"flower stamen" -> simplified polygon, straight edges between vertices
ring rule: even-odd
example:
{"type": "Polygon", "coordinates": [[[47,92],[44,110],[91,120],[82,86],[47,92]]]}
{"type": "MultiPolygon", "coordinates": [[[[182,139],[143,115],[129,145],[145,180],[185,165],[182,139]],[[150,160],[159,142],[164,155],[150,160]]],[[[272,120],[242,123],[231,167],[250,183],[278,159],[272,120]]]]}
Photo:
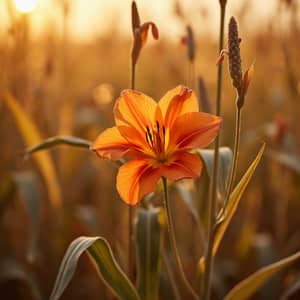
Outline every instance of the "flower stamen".
{"type": "Polygon", "coordinates": [[[158,161],[165,161],[165,126],[161,126],[158,120],[157,121],[156,119],[155,124],[151,129],[149,126],[146,126],[146,130],[145,134],[147,143],[152,151],[153,151],[154,156],[156,157],[158,161]]]}

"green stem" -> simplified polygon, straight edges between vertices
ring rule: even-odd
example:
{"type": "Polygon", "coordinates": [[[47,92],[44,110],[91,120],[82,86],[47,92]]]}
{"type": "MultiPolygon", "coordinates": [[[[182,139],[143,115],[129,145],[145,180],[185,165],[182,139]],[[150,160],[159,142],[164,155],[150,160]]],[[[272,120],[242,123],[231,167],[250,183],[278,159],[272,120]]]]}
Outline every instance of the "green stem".
{"type": "Polygon", "coordinates": [[[134,207],[130,206],[128,208],[128,272],[129,278],[131,278],[132,280],[133,274],[133,234],[133,208],[134,207]]]}
{"type": "Polygon", "coordinates": [[[133,61],[131,67],[131,78],[130,83],[131,89],[135,89],[135,73],[136,65],[133,61]]]}
{"type": "Polygon", "coordinates": [[[181,300],[180,294],[178,289],[178,285],[177,287],[175,279],[174,277],[174,274],[170,266],[170,264],[167,256],[164,250],[162,255],[164,266],[165,264],[166,271],[170,281],[171,287],[172,287],[175,299],[176,300],[181,300]]]}
{"type": "MultiPolygon", "coordinates": [[[[134,249],[133,244],[133,214],[134,216],[133,206],[129,205],[128,208],[128,272],[129,278],[133,278],[133,253],[134,249]]],[[[131,72],[130,85],[131,89],[134,89],[135,87],[135,63],[132,62],[131,67],[131,72]]]]}
{"type": "Polygon", "coordinates": [[[167,183],[167,179],[163,177],[162,179],[163,185],[163,194],[164,204],[166,212],[167,218],[167,224],[171,245],[173,250],[180,276],[187,290],[193,298],[194,299],[198,300],[198,297],[196,293],[191,286],[185,275],[183,268],[178,251],[176,244],[176,241],[174,232],[174,228],[171,216],[170,206],[169,201],[167,183]]]}
{"type": "MultiPolygon", "coordinates": [[[[219,161],[220,133],[215,140],[214,151],[214,164],[212,178],[210,186],[209,196],[208,217],[208,240],[207,249],[205,257],[205,266],[204,283],[204,287],[203,296],[204,300],[210,300],[211,284],[211,276],[213,264],[213,253],[214,233],[214,229],[216,221],[217,197],[217,187],[218,169],[219,161]]],[[[218,66],[217,88],[216,107],[216,115],[221,116],[221,106],[222,84],[222,73],[223,67],[221,63],[218,66]]],[[[224,47],[224,24],[226,7],[226,3],[222,4],[220,2],[220,23],[219,46],[219,54],[224,47]]]]}
{"type": "Polygon", "coordinates": [[[227,188],[226,196],[224,206],[224,213],[226,213],[226,207],[230,197],[230,195],[232,191],[234,182],[236,175],[237,165],[239,153],[240,134],[241,128],[241,108],[237,107],[236,111],[235,126],[234,148],[233,155],[233,162],[232,162],[230,174],[228,183],[227,188]]]}

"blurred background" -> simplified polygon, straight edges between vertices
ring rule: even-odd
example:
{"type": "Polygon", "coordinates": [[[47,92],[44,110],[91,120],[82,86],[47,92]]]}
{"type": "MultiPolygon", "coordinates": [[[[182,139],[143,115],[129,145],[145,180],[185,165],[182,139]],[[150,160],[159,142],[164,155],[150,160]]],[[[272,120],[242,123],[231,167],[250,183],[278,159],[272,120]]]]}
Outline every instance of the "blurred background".
{"type": "MultiPolygon", "coordinates": [[[[79,235],[102,235],[109,241],[121,265],[125,265],[127,237],[127,207],[119,198],[115,188],[116,165],[100,160],[87,150],[61,147],[45,152],[40,161],[32,157],[24,159],[25,147],[39,140],[32,138],[38,130],[41,139],[57,135],[70,135],[93,141],[102,130],[113,125],[112,107],[121,90],[129,87],[132,38],[130,0],[0,0],[0,137],[2,141],[0,151],[0,299],[48,299],[64,252],[71,241],[79,235]],[[35,128],[24,126],[20,113],[29,116],[35,128]],[[8,92],[19,107],[2,99],[8,92]],[[52,207],[61,202],[59,217],[52,207]]],[[[238,177],[243,175],[263,140],[267,142],[267,150],[224,240],[216,261],[216,274],[214,280],[214,299],[220,299],[236,283],[262,266],[300,250],[300,167],[299,152],[300,128],[298,124],[300,116],[300,0],[241,1],[227,0],[226,23],[233,14],[238,21],[241,40],[241,52],[244,71],[255,61],[255,73],[243,110],[242,141],[238,177]]],[[[157,42],[149,35],[148,42],[141,52],[136,71],[136,88],[158,100],[169,89],[179,84],[185,84],[196,90],[203,109],[213,113],[215,108],[219,27],[219,0],[137,0],[141,22],[153,21],[161,34],[157,42]],[[192,30],[195,54],[193,61],[188,57],[187,24],[192,30]]],[[[190,215],[180,196],[174,193],[173,209],[178,243],[183,262],[191,281],[196,282],[196,263],[201,253],[193,237],[193,224],[181,226],[181,221],[190,215]]],[[[97,275],[87,258],[82,257],[74,278],[62,299],[115,299],[99,281],[97,275]]],[[[235,93],[228,75],[225,58],[222,102],[223,126],[221,134],[222,145],[232,147],[234,130],[235,93]]],[[[300,270],[295,267],[268,282],[254,299],[276,299],[290,286],[299,283],[300,270]]],[[[293,291],[288,299],[299,299],[300,295],[293,291]]]]}

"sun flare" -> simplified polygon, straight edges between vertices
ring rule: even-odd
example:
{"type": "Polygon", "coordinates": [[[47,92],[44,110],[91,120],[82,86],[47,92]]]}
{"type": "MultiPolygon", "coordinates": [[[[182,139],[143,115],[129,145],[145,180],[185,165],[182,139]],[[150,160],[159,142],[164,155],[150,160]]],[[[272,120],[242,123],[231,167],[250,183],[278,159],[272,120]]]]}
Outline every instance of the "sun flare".
{"type": "Polygon", "coordinates": [[[37,0],[14,0],[15,6],[17,10],[23,13],[27,13],[31,12],[35,9],[37,4],[37,0]]]}

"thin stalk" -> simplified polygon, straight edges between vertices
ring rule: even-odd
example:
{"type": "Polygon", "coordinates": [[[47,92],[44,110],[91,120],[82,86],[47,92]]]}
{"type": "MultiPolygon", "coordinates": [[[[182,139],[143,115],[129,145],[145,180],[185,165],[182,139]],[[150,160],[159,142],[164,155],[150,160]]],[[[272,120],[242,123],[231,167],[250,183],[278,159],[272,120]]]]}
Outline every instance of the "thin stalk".
{"type": "Polygon", "coordinates": [[[176,244],[176,241],[174,231],[173,221],[172,221],[170,208],[168,192],[167,183],[167,179],[163,177],[162,179],[163,185],[163,194],[164,204],[166,212],[167,218],[167,223],[168,231],[171,243],[172,249],[173,250],[176,262],[179,272],[181,278],[187,290],[193,298],[194,299],[198,300],[198,297],[196,293],[191,286],[185,275],[176,244]]]}
{"type": "Polygon", "coordinates": [[[130,204],[130,206],[128,206],[128,272],[129,278],[132,278],[133,276],[133,252],[132,254],[133,248],[133,208],[130,204]]]}
{"type": "MultiPolygon", "coordinates": [[[[133,248],[133,214],[134,216],[133,206],[129,205],[128,208],[128,272],[129,278],[132,278],[133,276],[133,248]]],[[[132,61],[131,67],[131,71],[130,86],[133,91],[135,88],[135,68],[136,64],[133,62],[132,61]]]]}
{"type": "Polygon", "coordinates": [[[190,62],[191,76],[190,86],[194,91],[196,87],[195,82],[196,84],[196,70],[195,61],[191,61],[193,62],[190,62]]]}
{"type": "Polygon", "coordinates": [[[188,86],[193,89],[195,89],[196,76],[196,72],[195,63],[194,61],[189,61],[188,66],[188,71],[187,82],[187,86],[188,86]]]}
{"type": "Polygon", "coordinates": [[[227,189],[225,201],[224,206],[224,213],[226,213],[226,207],[229,200],[230,195],[232,191],[234,182],[236,175],[237,165],[239,153],[240,136],[241,126],[241,108],[237,107],[236,111],[235,126],[234,149],[233,154],[233,162],[232,162],[230,174],[227,189]]]}
{"type": "Polygon", "coordinates": [[[131,69],[131,76],[130,83],[131,89],[135,89],[135,74],[136,64],[132,62],[131,69]]]}
{"type": "MultiPolygon", "coordinates": [[[[216,138],[214,146],[214,164],[211,184],[210,185],[209,197],[208,216],[208,243],[205,258],[204,288],[203,295],[204,300],[210,300],[211,284],[211,276],[213,264],[213,253],[214,233],[214,229],[216,221],[217,199],[217,183],[218,173],[219,159],[220,137],[220,133],[216,138]]],[[[218,65],[217,85],[216,108],[216,115],[221,116],[221,105],[223,68],[222,64],[218,65]]],[[[224,26],[226,6],[226,2],[223,4],[220,3],[220,21],[219,44],[219,54],[224,47],[224,26]]]]}
{"type": "Polygon", "coordinates": [[[172,287],[175,299],[176,300],[181,300],[180,294],[177,286],[176,283],[173,272],[170,266],[169,260],[164,250],[162,256],[163,262],[166,268],[166,271],[170,281],[171,287],[172,287]]]}

